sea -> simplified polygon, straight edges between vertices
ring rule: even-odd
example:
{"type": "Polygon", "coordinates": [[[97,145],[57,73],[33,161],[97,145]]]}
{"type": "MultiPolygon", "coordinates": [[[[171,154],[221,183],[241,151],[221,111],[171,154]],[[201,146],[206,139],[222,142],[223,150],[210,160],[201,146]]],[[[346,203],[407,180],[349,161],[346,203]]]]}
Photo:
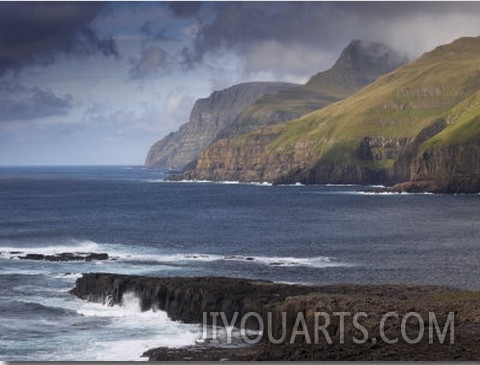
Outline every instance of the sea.
{"type": "Polygon", "coordinates": [[[261,279],[289,283],[327,284],[350,283],[372,284],[389,283],[445,285],[480,291],[478,268],[480,260],[480,195],[456,195],[368,193],[368,187],[353,185],[277,185],[253,183],[192,181],[165,182],[167,172],[135,166],[90,167],[0,167],[0,361],[147,360],[140,355],[149,348],[162,346],[177,347],[194,344],[201,335],[201,326],[173,321],[161,310],[141,311],[135,295],[126,295],[122,305],[111,307],[78,299],[68,293],[83,272],[102,272],[156,276],[223,276],[261,279]],[[55,262],[20,259],[21,254],[57,254],[66,252],[75,253],[89,252],[108,253],[110,260],[85,262],[55,262]]]}

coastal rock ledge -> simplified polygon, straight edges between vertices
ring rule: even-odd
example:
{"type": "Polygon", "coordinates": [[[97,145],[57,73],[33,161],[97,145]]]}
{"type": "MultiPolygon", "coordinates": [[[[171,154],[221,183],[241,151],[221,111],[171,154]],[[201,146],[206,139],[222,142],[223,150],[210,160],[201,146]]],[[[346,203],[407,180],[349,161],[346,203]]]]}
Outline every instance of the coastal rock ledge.
{"type": "MultiPolygon", "coordinates": [[[[267,281],[220,277],[167,277],[163,278],[100,273],[88,273],[79,278],[70,293],[82,299],[112,305],[121,304],[123,295],[133,292],[140,300],[142,310],[157,308],[165,311],[171,319],[191,323],[202,323],[204,312],[223,312],[230,322],[235,312],[239,313],[235,326],[239,326],[243,316],[249,312],[258,313],[266,325],[270,315],[272,326],[271,335],[276,339],[281,338],[285,327],[287,339],[279,344],[269,342],[266,329],[261,340],[256,346],[230,348],[196,345],[178,349],[160,348],[152,349],[143,354],[153,360],[327,360],[480,360],[480,350],[477,341],[480,335],[480,292],[435,286],[377,285],[331,285],[323,286],[282,284],[267,281]],[[363,339],[365,334],[354,325],[353,315],[364,311],[367,317],[360,317],[358,321],[368,333],[368,339],[359,345],[353,339],[363,339]],[[305,333],[292,336],[299,313],[305,318],[305,333]],[[412,311],[422,318],[410,316],[406,323],[404,333],[410,340],[420,338],[415,344],[409,344],[401,330],[401,321],[412,311]],[[315,313],[325,312],[331,321],[327,326],[322,316],[315,326],[315,313]],[[398,319],[390,315],[381,328],[381,319],[387,312],[396,312],[398,319]],[[331,343],[327,342],[325,333],[317,329],[324,324],[331,343]],[[395,344],[388,344],[380,334],[390,339],[399,338],[395,344]],[[338,312],[348,312],[342,325],[338,312]],[[429,313],[434,313],[439,329],[429,318],[429,313]],[[437,334],[444,330],[445,334],[443,344],[437,334]],[[286,326],[281,325],[282,312],[286,317],[286,326]],[[454,320],[447,329],[446,323],[453,315],[454,320]],[[433,341],[429,341],[429,333],[433,333],[433,341]]],[[[258,319],[250,317],[245,326],[251,329],[258,329],[258,319]]],[[[303,331],[303,326],[297,326],[297,331],[303,331]]]]}

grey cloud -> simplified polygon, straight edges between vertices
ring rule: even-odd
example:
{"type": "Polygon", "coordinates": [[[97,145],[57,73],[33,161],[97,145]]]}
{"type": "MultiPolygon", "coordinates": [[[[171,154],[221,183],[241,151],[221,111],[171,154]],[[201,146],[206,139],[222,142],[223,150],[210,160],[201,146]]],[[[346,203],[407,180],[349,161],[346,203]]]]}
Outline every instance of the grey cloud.
{"type": "Polygon", "coordinates": [[[164,50],[160,48],[156,47],[144,48],[139,58],[130,60],[131,64],[130,74],[132,78],[136,79],[140,79],[161,69],[166,69],[170,62],[168,53],[164,50]]]}
{"type": "Polygon", "coordinates": [[[177,41],[179,40],[168,35],[167,29],[163,28],[162,28],[154,34],[152,38],[157,41],[177,41]]]}
{"type": "Polygon", "coordinates": [[[312,57],[310,62],[325,57],[331,61],[352,40],[357,38],[374,41],[381,41],[406,54],[413,57],[441,43],[445,43],[463,35],[474,35],[480,32],[480,2],[398,2],[238,2],[210,4],[214,11],[214,15],[211,21],[201,23],[192,47],[183,51],[184,63],[191,66],[201,63],[205,57],[226,51],[233,51],[246,60],[247,66],[251,71],[266,69],[265,55],[273,61],[272,66],[288,71],[285,67],[294,69],[296,61],[298,67],[302,68],[301,62],[297,62],[290,54],[285,58],[287,50],[312,57]]]}
{"type": "Polygon", "coordinates": [[[153,29],[152,31],[153,23],[150,21],[148,21],[144,23],[144,24],[141,28],[141,32],[145,34],[147,36],[151,37],[153,34],[153,29]]]}
{"type": "Polygon", "coordinates": [[[66,115],[69,111],[71,107],[71,96],[67,95],[63,96],[58,96],[49,90],[43,90],[37,87],[26,87],[16,84],[5,82],[0,82],[0,121],[4,122],[18,120],[30,120],[45,117],[60,115],[66,115]]]}
{"type": "Polygon", "coordinates": [[[177,2],[169,2],[168,7],[176,17],[186,18],[195,16],[198,13],[202,6],[202,2],[198,1],[181,1],[177,2]]]}
{"type": "Polygon", "coordinates": [[[107,10],[106,3],[87,2],[3,2],[0,5],[0,76],[8,70],[18,70],[27,65],[36,64],[46,65],[53,62],[57,53],[86,56],[98,53],[107,56],[119,56],[115,42],[111,37],[100,38],[91,26],[92,21],[107,10]]]}
{"type": "Polygon", "coordinates": [[[175,38],[168,35],[168,31],[166,28],[162,28],[158,30],[153,30],[154,26],[153,22],[149,21],[147,21],[140,29],[140,31],[148,37],[148,40],[161,41],[176,41],[178,42],[179,40],[175,38]]]}
{"type": "Polygon", "coordinates": [[[194,54],[200,60],[206,53],[223,48],[235,48],[246,51],[252,44],[268,41],[273,41],[288,44],[298,43],[312,45],[327,45],[339,40],[332,36],[338,34],[337,29],[339,25],[335,22],[330,21],[333,12],[337,10],[334,4],[321,2],[317,3],[305,2],[287,2],[283,3],[273,2],[232,2],[219,7],[216,15],[213,21],[204,25],[195,39],[194,54]]]}

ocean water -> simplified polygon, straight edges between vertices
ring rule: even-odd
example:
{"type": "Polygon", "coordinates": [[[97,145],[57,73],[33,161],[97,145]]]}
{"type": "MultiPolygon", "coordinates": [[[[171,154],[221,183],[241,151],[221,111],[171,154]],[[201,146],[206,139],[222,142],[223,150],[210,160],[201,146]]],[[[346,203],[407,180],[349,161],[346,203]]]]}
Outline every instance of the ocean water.
{"type": "Polygon", "coordinates": [[[141,354],[149,348],[159,346],[180,346],[192,344],[202,335],[200,326],[171,321],[163,311],[140,312],[137,298],[127,295],[122,306],[109,307],[82,301],[68,294],[76,279],[84,272],[109,272],[161,276],[188,276],[211,275],[267,279],[282,282],[323,284],[346,283],[385,283],[438,284],[480,290],[477,272],[480,259],[480,195],[376,194],[363,193],[361,186],[318,186],[193,182],[164,182],[164,172],[138,167],[0,167],[0,360],[141,360],[141,354]],[[48,254],[68,252],[106,252],[115,260],[88,262],[55,262],[20,260],[15,252],[48,254]]]}

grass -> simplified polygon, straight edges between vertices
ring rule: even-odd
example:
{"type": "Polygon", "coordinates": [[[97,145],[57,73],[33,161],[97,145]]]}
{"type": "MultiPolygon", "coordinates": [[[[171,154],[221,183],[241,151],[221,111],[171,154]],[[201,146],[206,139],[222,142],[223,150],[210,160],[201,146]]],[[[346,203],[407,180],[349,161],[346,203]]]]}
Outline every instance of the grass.
{"type": "Polygon", "coordinates": [[[446,117],[451,123],[442,131],[435,136],[424,142],[421,146],[421,152],[434,148],[447,145],[456,145],[469,142],[478,139],[480,135],[480,91],[479,91],[454,107],[446,115],[446,117]]]}
{"type": "Polygon", "coordinates": [[[271,123],[271,116],[280,113],[289,114],[289,117],[293,118],[304,115],[323,108],[333,103],[346,98],[364,86],[365,80],[359,81],[354,71],[348,69],[348,65],[341,66],[335,65],[331,69],[317,74],[312,77],[307,84],[286,89],[273,93],[266,94],[258,99],[238,117],[233,126],[241,130],[241,126],[263,126],[271,123]]]}
{"type": "Polygon", "coordinates": [[[480,292],[464,291],[456,291],[452,292],[443,292],[435,293],[429,296],[424,298],[425,300],[430,301],[436,302],[451,301],[456,301],[469,300],[476,299],[476,300],[480,299],[480,292]]]}

